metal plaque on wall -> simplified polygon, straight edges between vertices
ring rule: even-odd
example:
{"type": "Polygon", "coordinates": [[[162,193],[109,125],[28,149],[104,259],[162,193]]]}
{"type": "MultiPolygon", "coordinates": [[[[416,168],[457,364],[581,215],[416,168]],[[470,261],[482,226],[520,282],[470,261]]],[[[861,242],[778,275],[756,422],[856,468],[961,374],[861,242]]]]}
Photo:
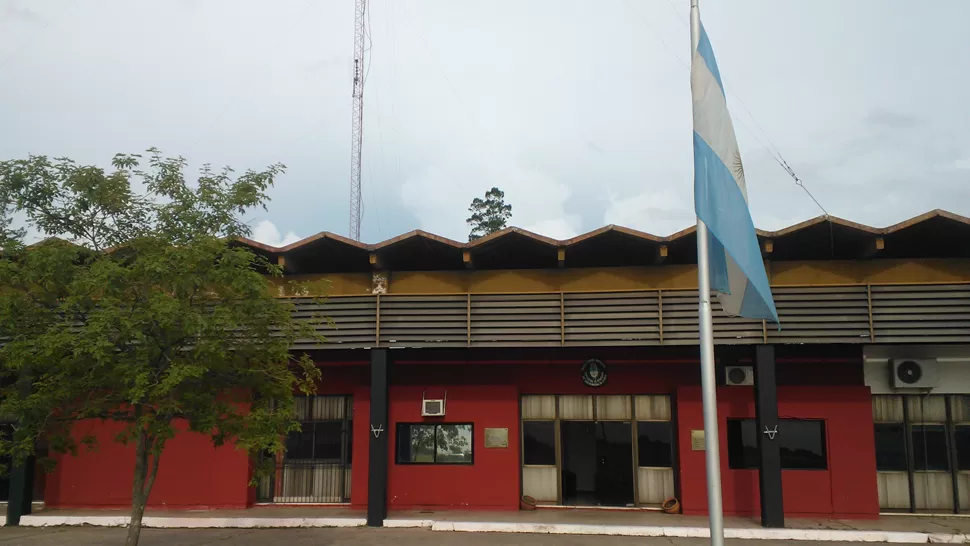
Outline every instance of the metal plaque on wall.
{"type": "Polygon", "coordinates": [[[701,430],[691,430],[690,439],[691,437],[691,449],[694,451],[705,451],[705,432],[702,428],[701,430]]]}
{"type": "Polygon", "coordinates": [[[485,448],[508,448],[508,428],[485,428],[485,448]]]}

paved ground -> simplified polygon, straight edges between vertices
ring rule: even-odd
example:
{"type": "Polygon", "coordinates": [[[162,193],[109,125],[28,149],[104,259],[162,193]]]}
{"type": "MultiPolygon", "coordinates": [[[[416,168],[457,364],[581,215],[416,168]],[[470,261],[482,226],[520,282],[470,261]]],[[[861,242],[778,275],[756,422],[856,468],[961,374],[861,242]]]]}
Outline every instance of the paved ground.
{"type": "MultiPolygon", "coordinates": [[[[287,546],[326,545],[367,546],[378,545],[409,546],[469,546],[540,545],[570,546],[583,545],[611,546],[705,546],[709,544],[708,539],[678,539],[656,538],[478,533],[451,533],[406,529],[298,529],[276,530],[217,529],[173,530],[143,529],[140,546],[182,545],[187,546],[216,545],[264,546],[268,544],[283,544],[287,546]]],[[[123,544],[126,536],[126,530],[121,528],[75,527],[41,528],[0,528],[0,545],[53,546],[85,546],[123,544]]],[[[748,546],[808,546],[822,544],[826,546],[858,546],[858,544],[796,542],[788,541],[753,541],[727,540],[728,546],[739,546],[746,541],[748,546]]]]}

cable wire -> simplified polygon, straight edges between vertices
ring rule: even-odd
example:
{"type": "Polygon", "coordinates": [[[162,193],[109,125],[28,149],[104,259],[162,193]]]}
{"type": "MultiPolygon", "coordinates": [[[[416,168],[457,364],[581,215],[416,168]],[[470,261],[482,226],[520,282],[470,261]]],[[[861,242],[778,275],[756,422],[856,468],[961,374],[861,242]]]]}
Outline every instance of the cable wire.
{"type": "MultiPolygon", "coordinates": [[[[763,128],[741,98],[737,93],[731,93],[731,95],[746,113],[751,120],[764,136],[764,141],[736,115],[731,117],[742,127],[760,144],[764,147],[775,161],[809,197],[822,212],[825,218],[831,222],[831,217],[827,210],[812,193],[800,178],[768,136],[768,132],[763,128]]],[[[636,13],[637,17],[652,33],[658,37],[670,54],[674,56],[685,67],[690,71],[690,66],[680,55],[676,54],[663,37],[654,32],[640,12],[630,5],[630,9],[636,13]]],[[[677,18],[684,25],[689,28],[688,23],[670,0],[666,1],[677,18]]],[[[726,79],[722,76],[722,81],[724,85],[726,95],[729,88],[726,79]]],[[[626,0],[629,5],[630,0],[626,0]]]]}

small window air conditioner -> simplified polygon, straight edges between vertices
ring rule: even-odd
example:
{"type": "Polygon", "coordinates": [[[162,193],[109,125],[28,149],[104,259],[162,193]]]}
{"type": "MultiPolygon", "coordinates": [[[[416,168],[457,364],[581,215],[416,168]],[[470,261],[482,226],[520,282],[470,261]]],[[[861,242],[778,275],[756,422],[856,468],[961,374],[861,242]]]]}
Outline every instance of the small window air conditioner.
{"type": "Polygon", "coordinates": [[[445,416],[445,401],[442,399],[424,399],[422,406],[422,416],[429,417],[440,417],[445,416]]]}
{"type": "Polygon", "coordinates": [[[937,363],[935,359],[892,359],[891,364],[893,387],[899,389],[928,389],[938,386],[937,363]]]}
{"type": "Polygon", "coordinates": [[[749,386],[754,384],[753,367],[751,366],[727,366],[725,369],[725,381],[727,386],[749,386]]]}

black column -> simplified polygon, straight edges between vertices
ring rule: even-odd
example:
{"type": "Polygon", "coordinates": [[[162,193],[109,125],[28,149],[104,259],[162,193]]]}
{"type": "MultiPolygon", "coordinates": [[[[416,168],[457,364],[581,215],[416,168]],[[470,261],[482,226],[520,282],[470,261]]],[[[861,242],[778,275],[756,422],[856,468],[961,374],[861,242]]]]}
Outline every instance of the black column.
{"type": "Polygon", "coordinates": [[[27,515],[31,514],[33,495],[34,468],[35,458],[30,455],[23,463],[10,467],[9,482],[9,493],[6,517],[6,526],[18,526],[22,515],[27,515]]]}
{"type": "Polygon", "coordinates": [[[373,527],[382,527],[387,511],[388,441],[389,434],[388,411],[388,355],[386,349],[371,349],[371,369],[369,465],[367,525],[373,527]]]}
{"type": "MultiPolygon", "coordinates": [[[[9,489],[6,522],[6,526],[19,526],[22,515],[29,515],[32,511],[34,480],[35,457],[32,455],[25,458],[22,463],[11,466],[9,477],[9,489]]],[[[18,380],[20,395],[24,397],[29,396],[31,386],[30,375],[22,373],[18,380]]],[[[13,429],[10,433],[15,441],[22,440],[13,429]]]]}
{"type": "Polygon", "coordinates": [[[783,433],[778,428],[777,390],[775,368],[775,348],[771,345],[758,345],[756,349],[754,372],[755,378],[755,405],[758,449],[760,454],[759,484],[762,527],[780,528],[784,527],[784,514],[782,492],[782,479],[779,442],[783,433]]]}

